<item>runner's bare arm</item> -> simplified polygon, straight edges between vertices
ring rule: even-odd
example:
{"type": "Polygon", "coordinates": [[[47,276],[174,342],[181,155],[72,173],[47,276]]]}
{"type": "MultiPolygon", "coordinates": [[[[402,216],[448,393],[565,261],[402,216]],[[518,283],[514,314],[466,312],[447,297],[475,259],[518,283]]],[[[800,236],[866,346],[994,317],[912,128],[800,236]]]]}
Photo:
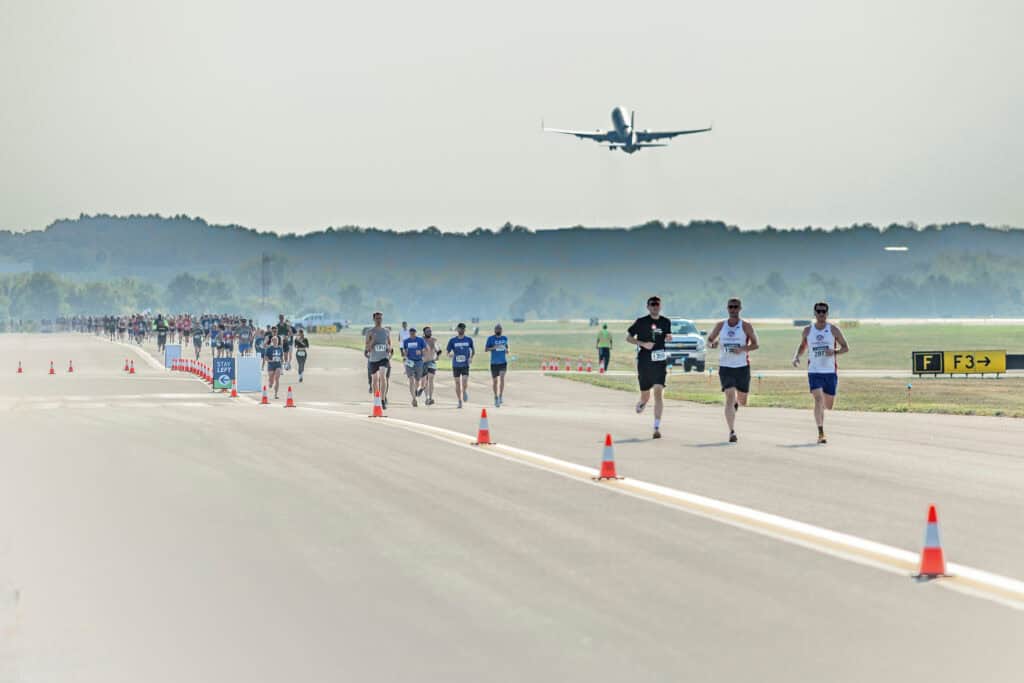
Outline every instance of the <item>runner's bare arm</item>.
{"type": "Polygon", "coordinates": [[[832,325],[833,334],[840,348],[834,351],[834,355],[838,355],[848,353],[850,349],[847,341],[841,330],[836,325],[832,325]]]}
{"type": "Polygon", "coordinates": [[[747,344],[745,350],[746,352],[757,350],[759,347],[759,340],[752,326],[749,322],[744,321],[742,325],[747,338],[747,344]]]}
{"type": "Polygon", "coordinates": [[[796,367],[799,365],[799,360],[801,355],[807,346],[807,335],[809,334],[810,326],[806,326],[802,332],[801,341],[794,354],[792,361],[793,366],[796,367]]]}
{"type": "Polygon", "coordinates": [[[707,344],[709,348],[717,348],[717,341],[722,329],[723,323],[722,321],[719,321],[714,327],[711,332],[708,336],[707,340],[707,344]]]}

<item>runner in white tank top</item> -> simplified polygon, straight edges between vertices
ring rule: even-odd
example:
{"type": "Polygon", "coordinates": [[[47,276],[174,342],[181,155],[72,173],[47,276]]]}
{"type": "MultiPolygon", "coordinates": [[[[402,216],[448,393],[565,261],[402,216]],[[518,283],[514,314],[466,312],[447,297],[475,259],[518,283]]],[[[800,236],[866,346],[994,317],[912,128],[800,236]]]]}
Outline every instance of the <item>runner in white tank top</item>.
{"type": "Polygon", "coordinates": [[[729,442],[736,443],[735,418],[739,405],[747,405],[750,383],[749,352],[757,349],[759,345],[757,337],[750,323],[740,319],[739,315],[742,308],[741,301],[737,298],[731,298],[727,304],[729,318],[716,324],[708,337],[708,347],[713,348],[720,347],[719,376],[724,397],[726,421],[730,431],[729,442]]]}
{"type": "Polygon", "coordinates": [[[799,367],[800,357],[804,350],[808,350],[808,379],[810,392],[814,399],[814,413],[818,429],[817,443],[822,444],[827,442],[823,427],[825,410],[833,409],[838,384],[837,365],[837,355],[849,352],[849,346],[840,328],[827,322],[829,308],[827,303],[819,302],[814,305],[815,322],[803,329],[801,341],[793,357],[793,367],[799,367]]]}

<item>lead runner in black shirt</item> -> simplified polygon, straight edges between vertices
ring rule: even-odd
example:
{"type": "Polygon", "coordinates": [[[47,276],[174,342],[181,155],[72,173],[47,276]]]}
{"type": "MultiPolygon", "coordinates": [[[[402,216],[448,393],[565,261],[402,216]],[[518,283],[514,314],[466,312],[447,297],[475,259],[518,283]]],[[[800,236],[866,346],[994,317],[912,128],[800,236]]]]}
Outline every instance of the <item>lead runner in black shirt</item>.
{"type": "Polygon", "coordinates": [[[660,297],[652,296],[647,301],[648,315],[637,319],[628,330],[627,342],[638,346],[637,367],[640,396],[640,400],[636,406],[636,413],[642,413],[650,397],[652,389],[654,394],[654,425],[653,438],[660,439],[660,423],[663,410],[663,393],[666,377],[667,366],[665,348],[665,342],[671,340],[671,321],[667,318],[660,316],[661,302],[660,297]]]}

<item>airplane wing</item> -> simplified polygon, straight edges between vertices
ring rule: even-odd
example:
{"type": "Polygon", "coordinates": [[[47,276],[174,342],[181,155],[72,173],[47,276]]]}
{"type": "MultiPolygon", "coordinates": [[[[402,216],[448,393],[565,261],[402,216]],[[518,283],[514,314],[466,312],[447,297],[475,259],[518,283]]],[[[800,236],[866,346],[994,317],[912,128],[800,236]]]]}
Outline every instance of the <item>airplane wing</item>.
{"type": "Polygon", "coordinates": [[[611,141],[610,131],[598,131],[590,132],[559,129],[547,128],[543,128],[543,132],[550,132],[573,135],[580,139],[584,139],[593,140],[599,142],[606,142],[611,141]]]}
{"type": "Polygon", "coordinates": [[[696,129],[672,131],[636,131],[636,138],[638,142],[648,142],[661,139],[669,139],[677,136],[712,131],[711,127],[700,129],[696,129]]]}

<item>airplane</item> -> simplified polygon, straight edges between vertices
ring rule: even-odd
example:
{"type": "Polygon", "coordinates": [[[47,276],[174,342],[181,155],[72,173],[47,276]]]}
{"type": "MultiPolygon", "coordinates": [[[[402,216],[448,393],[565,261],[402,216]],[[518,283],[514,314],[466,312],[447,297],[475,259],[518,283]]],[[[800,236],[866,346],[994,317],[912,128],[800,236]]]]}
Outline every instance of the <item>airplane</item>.
{"type": "Polygon", "coordinates": [[[635,125],[635,111],[629,112],[629,120],[627,124],[627,110],[622,107],[617,107],[610,113],[614,129],[606,131],[599,130],[592,132],[547,128],[542,125],[542,131],[574,135],[580,139],[588,139],[603,144],[608,144],[608,150],[620,150],[625,153],[632,154],[643,148],[654,147],[666,147],[668,144],[653,142],[662,139],[670,139],[677,136],[711,131],[712,127],[686,130],[664,131],[636,130],[635,125]]]}

